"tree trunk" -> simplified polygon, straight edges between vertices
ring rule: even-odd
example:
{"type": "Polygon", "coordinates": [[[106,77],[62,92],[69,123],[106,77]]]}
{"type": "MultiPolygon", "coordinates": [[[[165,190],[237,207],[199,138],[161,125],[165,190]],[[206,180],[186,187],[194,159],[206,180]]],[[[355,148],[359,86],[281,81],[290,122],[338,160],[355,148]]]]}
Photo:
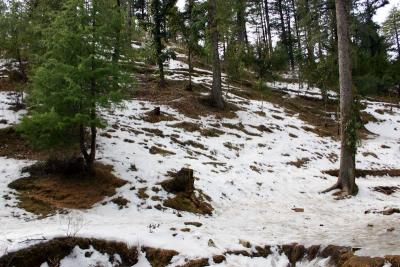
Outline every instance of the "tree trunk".
{"type": "Polygon", "coordinates": [[[239,44],[243,46],[246,44],[247,39],[246,20],[246,16],[245,12],[246,6],[246,1],[244,0],[237,0],[237,22],[238,40],[239,44]]]}
{"type": "Polygon", "coordinates": [[[295,64],[294,60],[293,41],[292,34],[290,13],[289,6],[286,5],[286,12],[285,10],[288,27],[287,29],[288,35],[288,41],[287,45],[289,50],[289,55],[291,70],[294,71],[295,64]]]}
{"type": "Polygon", "coordinates": [[[341,126],[341,145],[340,168],[338,180],[336,185],[326,191],[326,192],[334,189],[341,189],[345,195],[355,195],[357,192],[357,187],[355,181],[355,150],[351,141],[351,136],[348,128],[352,119],[352,108],[354,99],[352,89],[352,79],[351,66],[350,47],[348,13],[346,6],[347,0],[336,0],[336,13],[337,21],[338,43],[339,65],[340,98],[341,126]]]}
{"type": "Polygon", "coordinates": [[[161,88],[165,87],[164,67],[163,64],[162,55],[163,49],[161,32],[162,22],[160,0],[153,0],[152,2],[153,12],[154,24],[153,35],[157,56],[157,63],[159,70],[159,77],[160,79],[159,84],[161,88]]]}
{"type": "Polygon", "coordinates": [[[396,38],[397,50],[398,54],[398,58],[400,58],[400,39],[399,34],[398,30],[399,31],[397,27],[397,17],[393,20],[395,20],[394,23],[395,34],[396,38]]]}
{"type": "Polygon", "coordinates": [[[269,5],[268,0],[264,0],[265,15],[266,19],[267,34],[268,38],[268,41],[269,51],[271,55],[273,51],[272,42],[271,27],[270,22],[269,9],[269,5]]]}
{"type": "MultiPolygon", "coordinates": [[[[120,48],[121,44],[120,40],[121,30],[121,25],[118,25],[115,30],[116,31],[116,35],[115,40],[114,49],[112,57],[113,62],[117,63],[119,62],[120,54],[120,48]]],[[[120,0],[117,0],[116,2],[119,16],[119,19],[121,19],[121,4],[120,0]]]]}
{"type": "Polygon", "coordinates": [[[219,38],[217,17],[216,10],[217,9],[216,0],[209,0],[208,5],[210,32],[212,47],[212,52],[213,62],[212,66],[213,72],[213,80],[211,96],[212,104],[216,107],[220,109],[224,109],[224,102],[222,96],[222,85],[221,70],[219,54],[219,43],[218,38],[219,38]]]}

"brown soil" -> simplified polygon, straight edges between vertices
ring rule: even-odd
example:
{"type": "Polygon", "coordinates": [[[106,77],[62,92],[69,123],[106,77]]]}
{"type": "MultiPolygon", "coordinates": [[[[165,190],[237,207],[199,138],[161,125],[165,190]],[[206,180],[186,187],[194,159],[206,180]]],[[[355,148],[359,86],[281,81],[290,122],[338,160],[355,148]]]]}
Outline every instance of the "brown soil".
{"type": "MultiPolygon", "coordinates": [[[[373,170],[369,170],[357,169],[355,174],[357,178],[364,178],[367,176],[385,176],[396,177],[400,177],[400,169],[393,169],[373,170]]],[[[324,173],[329,175],[338,177],[339,175],[339,170],[335,169],[337,170],[329,170],[321,171],[324,173]]]]}
{"type": "Polygon", "coordinates": [[[288,165],[297,166],[295,167],[300,168],[306,165],[310,160],[309,158],[303,158],[299,159],[295,160],[297,161],[292,161],[287,163],[288,165]]]}
{"type": "Polygon", "coordinates": [[[377,192],[384,193],[382,194],[390,195],[398,191],[400,191],[400,187],[390,186],[377,186],[379,187],[374,187],[373,190],[377,192]]]}
{"type": "Polygon", "coordinates": [[[105,198],[103,197],[109,197],[115,194],[116,189],[126,184],[127,182],[118,178],[112,174],[112,167],[96,163],[94,171],[92,175],[86,174],[57,174],[53,173],[38,175],[33,172],[30,177],[16,180],[9,184],[9,187],[17,191],[17,197],[19,201],[18,206],[19,207],[42,217],[47,216],[63,209],[88,209],[105,198]]]}
{"type": "MultiPolygon", "coordinates": [[[[300,119],[315,127],[308,127],[305,129],[323,137],[339,138],[339,125],[337,120],[333,120],[326,112],[330,114],[334,114],[338,112],[338,101],[331,100],[326,103],[322,100],[300,96],[295,98],[285,97],[286,93],[282,92],[270,90],[266,92],[254,89],[256,85],[252,84],[241,87],[245,90],[232,90],[233,93],[239,96],[251,99],[262,100],[270,102],[284,108],[287,113],[293,115],[298,114],[300,119]]],[[[376,120],[374,117],[366,113],[362,112],[361,117],[363,124],[376,120]]],[[[372,134],[363,127],[359,131],[360,138],[365,139],[372,134]]],[[[273,115],[277,119],[281,119],[281,116],[273,115]]]]}
{"type": "Polygon", "coordinates": [[[161,89],[158,85],[158,80],[147,75],[142,77],[143,85],[139,90],[137,90],[133,96],[137,99],[152,101],[161,104],[166,104],[176,109],[181,113],[189,117],[195,118],[199,118],[199,116],[204,116],[213,115],[226,118],[235,118],[236,116],[235,111],[237,111],[238,107],[230,103],[226,103],[226,107],[222,110],[212,107],[208,98],[201,95],[202,92],[207,92],[209,90],[200,85],[195,85],[192,91],[185,90],[186,85],[186,81],[167,81],[166,87],[161,89]]]}
{"type": "Polygon", "coordinates": [[[75,246],[78,246],[82,249],[88,249],[91,245],[98,251],[104,254],[106,253],[110,256],[110,260],[113,261],[113,255],[117,254],[121,257],[122,263],[115,266],[134,266],[138,261],[138,253],[136,247],[130,247],[124,243],[118,242],[95,239],[69,237],[64,238],[58,238],[23,249],[15,252],[9,253],[1,257],[0,258],[0,266],[31,267],[39,267],[42,263],[47,262],[52,267],[59,266],[61,260],[72,252],[75,246]]]}
{"type": "MultiPolygon", "coordinates": [[[[46,262],[52,267],[59,266],[60,260],[69,255],[74,247],[78,246],[82,249],[86,249],[92,246],[98,251],[110,255],[110,262],[114,260],[112,255],[117,254],[121,257],[122,263],[115,266],[134,266],[138,261],[138,248],[129,246],[124,243],[104,240],[73,237],[64,237],[37,244],[30,247],[13,252],[0,257],[0,266],[31,267],[39,267],[42,263],[46,262]]],[[[279,253],[284,253],[288,258],[290,262],[289,267],[295,267],[296,263],[305,259],[311,261],[316,258],[330,258],[329,266],[361,267],[382,267],[386,261],[394,266],[400,266],[400,256],[396,255],[381,257],[362,257],[354,255],[355,248],[330,245],[322,247],[318,245],[307,247],[296,243],[277,246],[279,253]]],[[[146,253],[146,257],[153,267],[164,267],[169,265],[173,257],[180,254],[174,250],[160,249],[148,247],[142,247],[141,250],[146,253]]],[[[271,246],[255,246],[255,250],[230,250],[225,252],[224,255],[214,255],[212,258],[215,263],[221,263],[226,260],[225,255],[242,255],[248,257],[267,257],[272,253],[271,246]]],[[[190,259],[182,266],[189,267],[209,266],[209,259],[206,258],[190,259]]]]}
{"type": "Polygon", "coordinates": [[[164,267],[170,264],[171,261],[173,257],[179,254],[177,251],[172,250],[158,249],[147,247],[146,247],[142,249],[146,254],[146,256],[147,260],[151,263],[152,267],[164,267]]]}
{"type": "Polygon", "coordinates": [[[158,154],[159,154],[165,157],[166,156],[176,155],[175,154],[175,153],[162,148],[156,147],[157,146],[153,146],[149,149],[149,153],[153,155],[158,154]]]}

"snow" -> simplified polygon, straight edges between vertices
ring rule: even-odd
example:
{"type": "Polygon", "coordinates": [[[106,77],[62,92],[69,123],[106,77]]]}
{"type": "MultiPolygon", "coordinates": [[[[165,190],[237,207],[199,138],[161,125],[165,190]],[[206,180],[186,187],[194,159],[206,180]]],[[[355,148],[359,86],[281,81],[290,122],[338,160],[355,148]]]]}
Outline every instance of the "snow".
{"type": "MultiPolygon", "coordinates": [[[[306,245],[327,244],[347,245],[362,248],[357,253],[361,255],[382,256],[389,254],[400,254],[400,213],[389,216],[374,213],[364,214],[368,210],[383,210],[388,207],[399,207],[400,191],[388,196],[372,190],[376,186],[400,186],[399,177],[369,177],[357,179],[359,194],[355,197],[338,201],[332,195],[318,193],[334,183],[336,178],[323,173],[323,170],[339,168],[337,158],[331,155],[339,155],[339,143],[333,139],[320,137],[301,128],[308,125],[296,116],[285,113],[284,109],[269,103],[241,98],[226,91],[224,95],[231,102],[240,107],[236,118],[219,120],[212,115],[195,119],[187,117],[167,105],[160,106],[162,111],[174,117],[174,121],[150,123],[140,119],[145,113],[159,105],[146,101],[124,100],[124,108],[102,111],[110,126],[116,124],[121,127],[110,133],[112,138],[100,137],[98,160],[113,165],[115,174],[130,183],[118,189],[117,196],[122,196],[130,201],[127,208],[120,209],[107,198],[105,206],[100,203],[88,210],[71,211],[69,215],[61,214],[38,220],[35,216],[15,207],[16,200],[7,184],[21,177],[21,168],[32,163],[0,157],[0,196],[8,194],[12,199],[0,198],[0,254],[33,244],[26,239],[49,238],[67,235],[67,222],[76,221],[76,235],[122,241],[135,246],[147,246],[177,250],[181,255],[174,257],[172,266],[176,266],[186,258],[192,259],[220,254],[229,249],[245,249],[239,243],[239,239],[247,240],[256,245],[278,245],[296,242],[306,245]],[[161,202],[150,199],[153,195],[165,199],[172,196],[165,191],[153,192],[152,187],[161,188],[159,183],[166,179],[167,171],[178,170],[184,166],[194,169],[196,178],[195,186],[210,196],[215,210],[212,216],[202,216],[184,212],[178,213],[172,209],[158,210],[153,207],[161,202]],[[218,137],[205,137],[198,132],[190,133],[170,126],[183,121],[195,123],[204,128],[214,128],[216,123],[227,123],[218,128],[226,133],[218,137]],[[190,140],[203,144],[207,149],[179,145],[170,138],[174,133],[180,141],[190,140]],[[171,156],[151,155],[148,149],[153,146],[162,147],[176,154],[171,156]],[[190,232],[180,231],[188,221],[202,222],[201,228],[192,227],[190,232]],[[136,194],[140,188],[146,188],[150,198],[142,201],[136,194]],[[307,157],[310,161],[299,168],[288,163],[307,157]],[[228,123],[234,125],[242,123],[247,133],[228,127],[228,123]],[[163,136],[153,135],[144,129],[162,129],[163,136]],[[273,133],[262,132],[253,126],[267,126],[273,133]],[[294,212],[292,208],[305,208],[303,213],[294,212]],[[131,163],[136,165],[138,171],[130,170],[131,163]],[[215,243],[215,247],[208,245],[210,239],[215,243]],[[123,139],[129,139],[135,141],[127,143],[123,139]],[[265,112],[265,116],[260,115],[259,111],[265,112]],[[386,230],[395,227],[391,233],[386,230]]],[[[366,101],[366,111],[380,121],[366,126],[375,136],[363,141],[356,159],[358,168],[367,169],[398,168],[400,163],[398,123],[400,119],[400,108],[394,106],[391,112],[379,113],[375,110],[384,107],[385,103],[366,101]],[[377,158],[371,156],[368,152],[374,153],[377,158]],[[382,144],[389,148],[382,149],[382,144]]],[[[275,253],[266,259],[229,255],[226,262],[217,266],[287,266],[287,257],[275,253]]],[[[10,123],[16,123],[22,114],[9,111],[8,93],[0,92],[0,114],[10,123]]],[[[84,251],[76,247],[71,255],[63,260],[63,266],[77,266],[77,261],[87,267],[94,263],[91,258],[83,259],[84,251]]],[[[298,266],[325,266],[327,259],[316,259],[298,266]]],[[[187,67],[181,62],[171,60],[169,67],[174,69],[187,67]]],[[[204,82],[209,86],[211,77],[204,74],[197,77],[197,82],[204,82]]],[[[150,266],[142,253],[138,266],[150,266]]],[[[94,260],[105,260],[105,256],[92,251],[94,260]]],[[[169,75],[168,79],[179,79],[185,76],[169,75]]]]}
{"type": "MultiPolygon", "coordinates": [[[[305,96],[311,98],[322,99],[322,90],[319,88],[315,87],[307,86],[307,84],[302,84],[295,82],[291,82],[293,83],[285,82],[276,81],[272,82],[267,82],[266,85],[274,90],[276,90],[281,91],[286,93],[291,97],[301,96],[305,96]]],[[[332,99],[336,99],[337,97],[337,93],[329,89],[326,93],[328,98],[332,99]]]]}
{"type": "Polygon", "coordinates": [[[0,95],[0,129],[18,123],[22,115],[26,113],[26,111],[25,110],[21,110],[17,112],[16,112],[12,110],[11,109],[17,98],[16,93],[10,92],[1,92],[0,95]]]}
{"type": "MultiPolygon", "coordinates": [[[[71,254],[64,258],[60,262],[60,267],[74,267],[78,266],[85,267],[97,267],[95,266],[109,267],[120,266],[121,262],[121,259],[119,255],[113,255],[114,262],[110,262],[110,255],[101,253],[94,249],[91,245],[89,249],[82,249],[76,246],[71,253],[71,254]]],[[[46,262],[41,265],[41,267],[47,267],[50,265],[46,262]]],[[[142,265],[143,267],[146,265],[142,265]]]]}

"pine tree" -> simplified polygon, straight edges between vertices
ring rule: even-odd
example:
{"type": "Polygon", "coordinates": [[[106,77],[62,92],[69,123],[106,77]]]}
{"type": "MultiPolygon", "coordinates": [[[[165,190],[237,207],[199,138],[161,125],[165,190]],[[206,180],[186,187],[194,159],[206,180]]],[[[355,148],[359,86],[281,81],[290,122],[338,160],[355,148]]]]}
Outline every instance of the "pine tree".
{"type": "Polygon", "coordinates": [[[399,58],[400,60],[400,9],[398,8],[392,8],[389,14],[383,25],[383,31],[386,39],[395,53],[397,53],[397,58],[399,58]]]}
{"type": "Polygon", "coordinates": [[[79,144],[80,150],[85,162],[85,166],[88,171],[92,170],[96,154],[97,127],[105,127],[105,121],[100,118],[99,109],[110,105],[119,101],[120,84],[125,84],[128,80],[121,67],[115,59],[114,46],[118,37],[113,24],[120,22],[120,14],[115,5],[107,0],[69,0],[64,3],[64,9],[58,13],[45,36],[45,41],[47,52],[41,60],[42,64],[35,69],[32,84],[32,91],[30,97],[32,109],[32,114],[24,118],[19,128],[32,144],[41,147],[56,148],[79,144]]]}

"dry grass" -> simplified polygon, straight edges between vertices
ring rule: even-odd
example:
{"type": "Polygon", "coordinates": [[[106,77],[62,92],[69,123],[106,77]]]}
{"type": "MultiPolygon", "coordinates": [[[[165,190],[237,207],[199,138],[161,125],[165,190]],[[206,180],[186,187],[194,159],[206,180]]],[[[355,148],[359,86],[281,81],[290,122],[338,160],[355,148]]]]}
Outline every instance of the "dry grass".
{"type": "Polygon", "coordinates": [[[143,78],[143,86],[138,90],[137,90],[133,96],[137,99],[151,101],[161,105],[164,104],[168,105],[176,109],[181,113],[192,118],[198,118],[201,116],[213,115],[222,118],[235,118],[236,116],[235,111],[237,111],[238,107],[230,103],[226,103],[226,107],[222,110],[213,107],[209,99],[201,95],[200,93],[209,92],[209,90],[200,85],[194,85],[193,91],[189,91],[185,90],[186,85],[186,81],[167,81],[166,88],[159,88],[158,80],[147,76],[143,78]]]}
{"type": "Polygon", "coordinates": [[[43,217],[64,209],[88,209],[105,198],[115,194],[116,189],[126,184],[127,182],[118,178],[112,174],[112,167],[96,163],[93,174],[73,174],[69,175],[52,173],[18,179],[9,184],[9,187],[17,191],[18,193],[17,197],[19,201],[18,206],[30,212],[43,217]]]}
{"type": "Polygon", "coordinates": [[[134,266],[138,261],[138,253],[136,247],[131,247],[124,243],[119,242],[94,239],[71,237],[65,238],[57,238],[46,242],[40,243],[24,249],[4,255],[5,256],[0,257],[0,266],[31,267],[41,266],[45,261],[51,266],[59,266],[61,260],[72,252],[75,246],[78,246],[82,249],[88,249],[91,245],[98,251],[102,253],[106,253],[111,256],[110,260],[114,260],[113,255],[118,254],[121,258],[122,262],[120,266],[134,266]]]}

